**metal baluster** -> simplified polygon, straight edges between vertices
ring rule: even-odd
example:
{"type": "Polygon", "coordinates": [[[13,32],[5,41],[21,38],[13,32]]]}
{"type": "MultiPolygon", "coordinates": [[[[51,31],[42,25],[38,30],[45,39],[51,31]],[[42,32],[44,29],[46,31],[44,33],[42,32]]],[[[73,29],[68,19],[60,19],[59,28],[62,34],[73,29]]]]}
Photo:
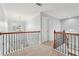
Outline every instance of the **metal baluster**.
{"type": "Polygon", "coordinates": [[[27,43],[28,47],[29,46],[28,39],[28,33],[26,33],[27,43]]]}
{"type": "MultiPolygon", "coordinates": [[[[63,40],[61,43],[61,51],[62,53],[62,48],[63,40]]],[[[62,40],[62,36],[61,34],[61,38],[62,40]]]]}
{"type": "Polygon", "coordinates": [[[60,51],[60,38],[59,40],[59,53],[60,51]]]}
{"type": "MultiPolygon", "coordinates": [[[[61,43],[59,38],[59,49],[61,53],[61,43]]],[[[61,35],[61,34],[60,34],[61,35]]],[[[61,37],[61,36],[60,36],[61,37]]]]}
{"type": "Polygon", "coordinates": [[[78,57],[79,55],[79,34],[78,36],[78,57]]]}
{"type": "Polygon", "coordinates": [[[62,35],[61,33],[61,37],[60,40],[61,38],[60,45],[60,52],[62,52],[62,46],[63,42],[62,39],[62,35]]]}
{"type": "Polygon", "coordinates": [[[54,48],[56,48],[56,32],[54,36],[55,37],[54,40],[54,48]]]}
{"type": "Polygon", "coordinates": [[[22,34],[23,44],[23,50],[24,48],[24,44],[25,44],[23,36],[25,34],[22,34]]]}
{"type": "MultiPolygon", "coordinates": [[[[23,47],[23,40],[21,39],[20,43],[21,41],[21,50],[23,47]]],[[[22,38],[22,37],[21,36],[21,38],[22,38]]]]}
{"type": "Polygon", "coordinates": [[[59,50],[58,49],[56,46],[59,44],[57,43],[56,45],[57,37],[56,32],[55,34],[55,41],[54,39],[55,45],[54,43],[55,49],[59,50]]]}
{"type": "MultiPolygon", "coordinates": [[[[65,43],[65,37],[63,32],[63,37],[64,45],[65,43]]],[[[65,54],[65,44],[64,46],[63,44],[64,49],[63,47],[64,52],[65,54]]]]}
{"type": "Polygon", "coordinates": [[[17,37],[16,42],[17,42],[16,47],[17,45],[17,51],[19,48],[19,41],[21,37],[20,33],[17,33],[17,35],[16,39],[17,37]]]}
{"type": "Polygon", "coordinates": [[[76,54],[76,35],[75,37],[75,56],[76,54]]]}
{"type": "Polygon", "coordinates": [[[37,37],[38,40],[38,44],[39,42],[39,32],[38,35],[38,39],[37,37]]]}
{"type": "Polygon", "coordinates": [[[25,33],[26,42],[26,46],[24,47],[27,47],[27,43],[28,45],[27,40],[27,33],[25,33]]]}
{"type": "Polygon", "coordinates": [[[4,34],[3,36],[3,56],[4,54],[4,34]]]}
{"type": "Polygon", "coordinates": [[[59,52],[59,38],[58,40],[58,45],[57,46],[59,52]]]}
{"type": "Polygon", "coordinates": [[[24,39],[22,35],[22,45],[24,49],[24,39]]]}
{"type": "Polygon", "coordinates": [[[9,54],[10,52],[10,33],[9,35],[9,54]]]}
{"type": "Polygon", "coordinates": [[[66,40],[67,38],[67,45],[66,43],[67,47],[67,52],[66,50],[67,53],[67,57],[68,55],[68,49],[69,45],[68,42],[69,42],[68,35],[66,33],[67,37],[66,40]]]}
{"type": "MultiPolygon", "coordinates": [[[[74,49],[75,49],[76,43],[75,44],[76,38],[75,34],[74,37],[74,49]]],[[[74,51],[74,57],[75,55],[75,50],[74,51]]]]}
{"type": "Polygon", "coordinates": [[[22,50],[24,47],[24,39],[22,35],[22,50]]]}
{"type": "Polygon", "coordinates": [[[23,38],[21,37],[22,44],[22,48],[23,50],[23,46],[24,42],[23,44],[23,38]]]}
{"type": "Polygon", "coordinates": [[[21,42],[20,46],[21,44],[21,50],[22,48],[22,38],[20,42],[21,42]]]}
{"type": "MultiPolygon", "coordinates": [[[[54,40],[56,41],[56,47],[58,51],[58,39],[54,40]]],[[[56,39],[58,37],[56,33],[56,39]]]]}
{"type": "Polygon", "coordinates": [[[65,55],[66,53],[66,42],[67,44],[66,39],[66,35],[64,33],[65,38],[64,36],[65,44],[65,55]]]}
{"type": "Polygon", "coordinates": [[[72,54],[72,34],[71,36],[71,56],[72,54]]]}
{"type": "Polygon", "coordinates": [[[64,46],[64,50],[63,48],[65,54],[65,36],[63,32],[63,36],[64,46]]]}
{"type": "Polygon", "coordinates": [[[55,50],[55,29],[54,32],[54,38],[53,47],[55,50]]]}
{"type": "Polygon", "coordinates": [[[15,40],[16,42],[15,37],[15,33],[14,36],[14,52],[16,48],[15,45],[16,45],[15,40]]]}
{"type": "MultiPolygon", "coordinates": [[[[21,38],[19,41],[19,50],[21,47],[21,43],[20,45],[21,38]]],[[[19,34],[18,33],[18,35],[19,35],[19,34]]]]}
{"type": "Polygon", "coordinates": [[[54,38],[53,47],[55,50],[55,34],[54,32],[54,38]]]}
{"type": "MultiPolygon", "coordinates": [[[[59,43],[58,38],[57,41],[57,48],[59,52],[59,47],[58,49],[59,45],[58,47],[59,43]]],[[[57,33],[56,36],[57,38],[57,33]]]]}
{"type": "MultiPolygon", "coordinates": [[[[63,41],[59,41],[61,42],[60,51],[61,53],[62,51],[62,45],[63,41]]],[[[61,37],[62,38],[62,34],[61,37]]],[[[61,39],[61,40],[62,40],[63,39],[61,39]]]]}
{"type": "Polygon", "coordinates": [[[24,41],[24,37],[23,39],[24,33],[22,37],[23,41],[23,50],[24,48],[25,42],[24,41]]]}
{"type": "Polygon", "coordinates": [[[68,36],[67,45],[68,49],[67,47],[68,55],[69,57],[69,34],[68,36]]]}
{"type": "Polygon", "coordinates": [[[6,35],[6,55],[7,53],[7,33],[6,35]]]}
{"type": "Polygon", "coordinates": [[[70,44],[71,38],[71,34],[69,34],[69,55],[72,55],[70,54],[70,50],[71,46],[70,48],[71,42],[70,44]]]}
{"type": "MultiPolygon", "coordinates": [[[[61,45],[61,52],[63,51],[62,48],[63,50],[62,43],[63,45],[63,40],[62,40],[61,45]]],[[[60,36],[62,36],[61,39],[62,39],[63,35],[60,36]]]]}
{"type": "Polygon", "coordinates": [[[72,53],[74,57],[74,49],[73,51],[74,45],[73,47],[74,43],[73,40],[74,42],[74,36],[76,35],[73,35],[72,42],[72,53]]]}
{"type": "Polygon", "coordinates": [[[33,33],[35,34],[34,38],[35,36],[35,40],[37,40],[37,41],[34,43],[37,44],[36,42],[38,41],[37,39],[38,35],[37,33],[33,33]]]}
{"type": "Polygon", "coordinates": [[[26,32],[25,34],[25,49],[26,47],[26,32]]]}
{"type": "Polygon", "coordinates": [[[24,49],[26,44],[25,32],[24,35],[24,49]]]}
{"type": "Polygon", "coordinates": [[[22,38],[23,42],[22,40],[23,44],[23,50],[24,48],[24,44],[25,44],[24,40],[24,36],[23,38],[24,34],[22,34],[22,38]]]}
{"type": "Polygon", "coordinates": [[[23,36],[24,42],[24,49],[25,47],[25,33],[23,33],[24,38],[23,36]]]}
{"type": "Polygon", "coordinates": [[[65,30],[63,30],[64,42],[64,47],[65,51],[64,52],[66,56],[66,39],[65,34],[65,30]]]}
{"type": "Polygon", "coordinates": [[[20,35],[20,33],[17,33],[17,49],[19,49],[19,40],[20,40],[20,38],[23,38],[21,37],[22,35],[20,35]],[[19,37],[20,37],[20,38],[19,37]]]}
{"type": "Polygon", "coordinates": [[[26,36],[26,32],[25,34],[25,49],[26,47],[27,41],[26,36]]]}
{"type": "Polygon", "coordinates": [[[10,36],[10,52],[12,52],[12,33],[10,36]]]}
{"type": "Polygon", "coordinates": [[[17,33],[16,36],[16,42],[15,47],[16,45],[16,51],[17,49],[17,33]]]}
{"type": "Polygon", "coordinates": [[[12,33],[12,51],[13,53],[14,49],[13,45],[14,47],[14,42],[13,38],[14,40],[13,35],[12,33]]]}

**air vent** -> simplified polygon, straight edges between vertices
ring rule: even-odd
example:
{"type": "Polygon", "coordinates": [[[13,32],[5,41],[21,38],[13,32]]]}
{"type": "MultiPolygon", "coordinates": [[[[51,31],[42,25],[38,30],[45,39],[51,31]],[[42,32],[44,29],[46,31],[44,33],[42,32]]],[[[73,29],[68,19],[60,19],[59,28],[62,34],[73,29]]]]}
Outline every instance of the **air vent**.
{"type": "Polygon", "coordinates": [[[42,4],[40,3],[35,3],[37,4],[35,5],[42,6],[42,4]]]}

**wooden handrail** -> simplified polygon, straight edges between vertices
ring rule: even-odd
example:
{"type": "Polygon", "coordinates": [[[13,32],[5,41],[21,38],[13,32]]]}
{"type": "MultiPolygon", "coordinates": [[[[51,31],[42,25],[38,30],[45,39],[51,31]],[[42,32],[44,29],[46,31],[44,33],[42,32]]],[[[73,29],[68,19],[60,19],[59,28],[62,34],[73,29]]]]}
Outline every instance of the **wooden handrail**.
{"type": "Polygon", "coordinates": [[[65,34],[75,35],[79,35],[79,33],[67,33],[65,34]]]}
{"type": "MultiPolygon", "coordinates": [[[[61,44],[64,46],[64,50],[65,54],[67,54],[66,50],[68,51],[68,56],[71,52],[71,55],[74,53],[74,55],[77,55],[76,51],[77,53],[79,50],[79,49],[75,48],[77,47],[77,43],[76,45],[77,42],[76,42],[78,38],[75,38],[79,36],[79,33],[74,33],[70,32],[72,33],[68,32],[70,33],[64,31],[62,32],[58,32],[54,31],[54,37],[55,35],[54,39],[54,47],[55,49],[58,48],[57,50],[61,52],[62,51],[61,47],[63,47],[58,44],[61,43],[57,40],[60,38],[56,38],[57,36],[56,35],[62,35],[63,37],[62,41],[63,39],[62,43],[64,40],[65,45],[61,44]],[[73,38],[73,42],[72,40],[73,38]],[[73,44],[73,48],[72,46],[73,44]],[[70,41],[69,42],[69,40],[70,40],[70,41]],[[72,43],[69,43],[70,42],[72,43]],[[60,47],[59,48],[59,46],[60,46],[60,47]],[[72,47],[69,47],[70,46],[72,47]],[[67,48],[68,49],[66,49],[66,48],[67,48]],[[69,50],[70,50],[70,51],[69,52],[69,50]],[[74,51],[75,52],[73,52],[73,51],[74,51]]],[[[61,37],[62,36],[60,36],[60,37],[61,37]]],[[[78,43],[79,43],[79,42],[78,41],[78,43]]],[[[79,53],[78,54],[79,56],[79,53]]]]}
{"type": "Polygon", "coordinates": [[[63,34],[63,32],[53,32],[56,34],[63,34]]]}
{"type": "Polygon", "coordinates": [[[67,33],[59,32],[55,32],[55,34],[64,34],[75,35],[79,35],[79,33],[67,33]]]}
{"type": "Polygon", "coordinates": [[[0,32],[0,35],[7,34],[14,34],[25,33],[39,33],[41,31],[30,31],[26,32],[0,32]]]}
{"type": "Polygon", "coordinates": [[[34,45],[34,44],[29,44],[29,42],[27,40],[29,40],[29,39],[35,39],[35,40],[38,40],[38,41],[36,41],[35,42],[33,41],[33,43],[35,43],[36,44],[36,42],[38,42],[39,43],[39,40],[40,38],[39,39],[40,31],[28,31],[28,32],[0,32],[1,40],[2,40],[1,42],[3,43],[1,45],[2,45],[2,51],[1,52],[2,52],[2,55],[7,55],[13,52],[18,51],[19,48],[21,50],[23,49],[30,46],[30,45],[34,45]],[[28,34],[32,34],[29,37],[28,34]],[[20,36],[18,36],[20,34],[20,36]],[[32,35],[33,33],[34,35],[32,35]],[[18,35],[17,35],[18,34],[18,35]]]}

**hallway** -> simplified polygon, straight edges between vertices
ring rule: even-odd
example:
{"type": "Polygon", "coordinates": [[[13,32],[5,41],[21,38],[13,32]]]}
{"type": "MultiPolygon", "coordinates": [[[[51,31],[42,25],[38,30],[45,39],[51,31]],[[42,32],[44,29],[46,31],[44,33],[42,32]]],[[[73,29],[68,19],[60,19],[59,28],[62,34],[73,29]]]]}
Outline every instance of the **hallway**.
{"type": "Polygon", "coordinates": [[[75,48],[74,51],[75,54],[79,54],[79,53],[76,53],[75,50],[79,50],[79,33],[78,35],[79,31],[79,6],[78,2],[77,4],[70,3],[72,4],[68,3],[67,4],[63,3],[54,3],[56,4],[52,3],[9,3],[11,4],[7,3],[4,3],[0,4],[0,55],[3,56],[7,55],[14,56],[34,56],[32,55],[37,56],[61,56],[64,54],[60,53],[61,52],[63,52],[63,50],[65,54],[67,50],[68,53],[67,54],[70,52],[74,53],[73,52],[72,48],[75,48]],[[53,46],[57,47],[55,48],[55,50],[53,46]],[[60,52],[56,52],[59,51],[60,51],[60,52]],[[70,51],[69,49],[70,47],[70,51]]]}
{"type": "Polygon", "coordinates": [[[16,51],[6,56],[63,56],[65,55],[53,49],[52,48],[52,44],[50,47],[51,42],[48,42],[38,45],[28,48],[26,48],[22,50],[16,51]],[[50,43],[50,44],[49,45],[49,43],[50,43]]]}

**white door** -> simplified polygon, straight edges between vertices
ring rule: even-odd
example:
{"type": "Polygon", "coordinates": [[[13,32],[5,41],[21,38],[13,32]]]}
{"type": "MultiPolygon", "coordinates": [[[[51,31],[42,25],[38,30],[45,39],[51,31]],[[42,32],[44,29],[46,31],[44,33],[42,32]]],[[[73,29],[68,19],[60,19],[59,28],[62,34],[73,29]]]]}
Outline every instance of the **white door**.
{"type": "Polygon", "coordinates": [[[48,41],[48,20],[46,16],[42,15],[41,18],[42,16],[41,20],[42,18],[41,22],[43,23],[41,23],[42,27],[41,26],[42,32],[42,42],[48,41]]]}

